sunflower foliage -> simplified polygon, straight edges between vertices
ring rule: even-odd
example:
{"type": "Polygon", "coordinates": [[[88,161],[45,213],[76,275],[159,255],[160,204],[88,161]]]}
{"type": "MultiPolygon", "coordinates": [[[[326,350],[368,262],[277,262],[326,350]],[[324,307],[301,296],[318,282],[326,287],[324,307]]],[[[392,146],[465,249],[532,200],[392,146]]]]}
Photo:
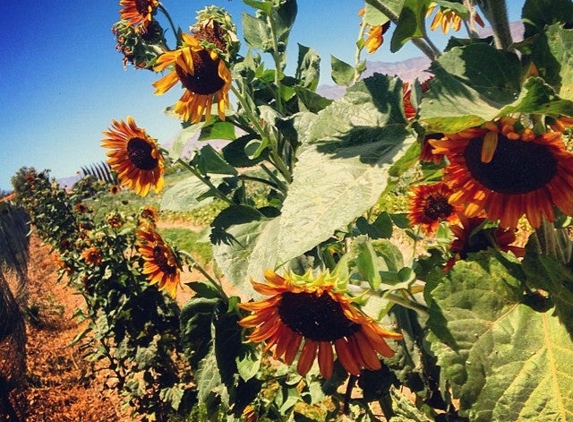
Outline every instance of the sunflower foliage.
{"type": "Polygon", "coordinates": [[[43,242],[51,246],[53,258],[59,269],[59,276],[82,295],[86,304],[75,311],[76,319],[87,322],[86,328],[73,339],[72,344],[81,343],[87,360],[95,363],[93,370],[105,370],[107,375],[106,388],[117,388],[134,415],[143,415],[148,420],[168,421],[178,411],[187,413],[194,394],[189,385],[188,368],[179,343],[179,322],[180,310],[173,300],[148,283],[147,277],[141,270],[143,265],[136,249],[136,229],[142,225],[154,225],[153,214],[145,211],[126,214],[119,210],[118,200],[114,209],[102,216],[95,212],[106,190],[86,201],[85,189],[79,187],[67,192],[51,179],[48,170],[38,172],[32,168],[23,168],[13,178],[16,202],[28,212],[32,229],[43,242]]]}
{"type": "MultiPolygon", "coordinates": [[[[248,11],[241,16],[242,42],[240,46],[235,22],[223,8],[211,6],[199,11],[188,32],[176,27],[165,6],[154,0],[140,2],[121,0],[121,23],[113,26],[126,62],[161,74],[153,85],[158,96],[180,84],[183,94],[167,112],[182,122],[181,132],[168,153],[131,118],[113,122],[102,143],[120,182],[143,196],[164,189],[165,162],[174,162],[189,175],[163,193],[162,211],[191,211],[215,200],[221,205],[208,227],[216,270],[207,271],[190,255],[167,244],[147,226],[147,244],[138,244],[136,230],[94,221],[84,209],[54,189],[41,173],[31,182],[24,171],[21,192],[37,191],[38,180],[49,195],[44,199],[24,194],[38,229],[58,249],[66,238],[75,241],[60,252],[64,268],[84,295],[99,347],[92,357],[109,359],[122,388],[141,412],[156,418],[227,420],[383,420],[531,421],[573,418],[571,358],[573,285],[570,229],[573,212],[573,154],[570,147],[573,116],[572,30],[573,4],[567,0],[525,0],[518,40],[514,41],[504,1],[365,0],[354,65],[332,57],[331,78],[346,91],[339,99],[329,99],[316,92],[320,81],[320,57],[311,46],[298,45],[294,75],[287,74],[289,39],[297,14],[296,0],[243,0],[248,11]],[[429,79],[408,81],[389,75],[363,76],[369,64],[362,56],[386,48],[395,53],[411,42],[430,59],[429,79]],[[186,285],[194,294],[180,309],[161,292],[176,294],[181,268],[193,268],[201,275],[186,285]],[[442,52],[431,39],[433,30],[455,31],[442,52]],[[189,139],[206,142],[187,156],[189,139]],[[215,139],[227,141],[220,151],[207,142],[215,139]],[[492,35],[481,36],[478,26],[490,25],[492,35]],[[173,40],[164,38],[166,23],[173,40]]],[[[138,217],[131,217],[131,225],[141,227],[138,217]]]]}

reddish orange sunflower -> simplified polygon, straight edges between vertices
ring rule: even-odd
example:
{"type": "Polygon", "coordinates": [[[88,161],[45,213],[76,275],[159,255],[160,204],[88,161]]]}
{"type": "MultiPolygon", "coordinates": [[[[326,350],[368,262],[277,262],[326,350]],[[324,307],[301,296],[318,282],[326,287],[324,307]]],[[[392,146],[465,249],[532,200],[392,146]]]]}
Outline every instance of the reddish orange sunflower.
{"type": "Polygon", "coordinates": [[[152,84],[156,88],[155,95],[163,94],[173,87],[177,82],[181,82],[186,91],[174,107],[174,111],[185,121],[197,124],[205,114],[208,122],[211,115],[211,109],[214,99],[218,107],[218,115],[221,120],[225,120],[225,111],[229,104],[228,93],[231,87],[231,74],[225,63],[214,50],[210,51],[204,48],[196,38],[188,34],[182,34],[183,45],[180,49],[162,54],[157,61],[154,71],[161,71],[171,66],[171,72],[152,84]]]}
{"type": "Polygon", "coordinates": [[[493,248],[501,250],[505,252],[511,251],[516,257],[523,257],[525,254],[525,249],[516,245],[512,245],[516,242],[516,231],[512,229],[506,229],[501,227],[479,228],[487,221],[485,218],[477,217],[468,218],[462,214],[459,215],[460,224],[449,226],[455,237],[450,246],[450,249],[454,256],[446,265],[446,269],[450,269],[458,260],[462,260],[467,258],[469,253],[473,253],[493,248]]]}
{"type": "Polygon", "coordinates": [[[420,225],[422,232],[428,235],[436,232],[441,221],[456,222],[458,219],[456,212],[460,210],[460,206],[455,206],[449,203],[449,199],[452,194],[452,190],[444,183],[438,183],[431,185],[419,185],[412,188],[410,192],[409,211],[408,217],[411,225],[420,225]]]}
{"type": "Polygon", "coordinates": [[[158,147],[156,140],[147,135],[145,129],[139,128],[132,117],[128,117],[127,122],[113,120],[112,127],[109,131],[104,131],[105,138],[101,142],[102,147],[112,149],[105,154],[109,157],[107,161],[113,171],[117,172],[121,183],[142,196],[146,196],[152,187],[157,194],[164,188],[164,159],[158,147]]]}
{"type": "Polygon", "coordinates": [[[85,249],[84,249],[81,254],[82,259],[87,263],[93,265],[101,265],[103,260],[102,253],[100,249],[96,247],[90,247],[85,249]]]}
{"type": "Polygon", "coordinates": [[[433,152],[433,147],[429,141],[433,139],[436,140],[442,139],[445,135],[442,133],[432,134],[426,135],[422,141],[422,145],[420,154],[419,159],[425,162],[431,162],[438,166],[438,165],[442,164],[444,158],[444,154],[438,154],[433,152]]]}
{"type": "MultiPolygon", "coordinates": [[[[432,14],[436,7],[440,7],[439,8],[431,23],[430,28],[433,31],[440,27],[444,34],[449,32],[450,28],[457,32],[461,29],[462,20],[462,16],[457,13],[454,9],[448,7],[440,6],[432,2],[426,13],[426,18],[432,14]]],[[[479,14],[475,10],[472,12],[474,21],[483,28],[485,25],[479,14]]]]}
{"type": "Polygon", "coordinates": [[[146,275],[151,284],[159,284],[159,290],[165,290],[173,299],[176,295],[177,289],[180,283],[180,264],[173,250],[155,230],[150,226],[140,226],[136,233],[137,237],[137,247],[140,254],[144,261],[142,274],[146,275]]]}
{"type": "Polygon", "coordinates": [[[159,2],[156,0],[120,0],[120,5],[122,8],[120,11],[120,15],[121,19],[126,21],[130,25],[137,27],[141,26],[145,29],[152,20],[157,8],[159,7],[159,2]]]}
{"type": "Polygon", "coordinates": [[[260,301],[241,304],[238,306],[253,313],[238,322],[242,327],[255,329],[248,337],[253,342],[266,342],[265,351],[274,347],[274,358],[283,359],[288,366],[292,364],[301,348],[297,366],[298,373],[304,376],[308,373],[317,358],[321,376],[328,379],[332,376],[334,361],[334,350],[346,372],[359,375],[362,368],[376,370],[382,367],[377,354],[387,357],[394,356],[394,351],[386,344],[386,339],[402,339],[402,335],[381,328],[370,318],[357,309],[352,303],[352,299],[336,286],[337,281],[336,276],[327,272],[315,278],[309,273],[302,276],[288,274],[283,277],[267,269],[265,273],[267,284],[251,281],[255,290],[259,293],[271,297],[260,301]]]}
{"type": "Polygon", "coordinates": [[[573,215],[573,154],[566,150],[560,132],[550,132],[540,135],[534,134],[530,128],[516,129],[517,120],[509,118],[502,118],[495,123],[491,122],[479,128],[474,128],[448,136],[440,140],[430,140],[434,153],[445,154],[450,162],[445,171],[445,180],[454,192],[449,199],[451,204],[465,206],[464,213],[469,217],[475,217],[484,211],[490,220],[500,220],[500,226],[507,228],[516,228],[519,219],[525,215],[533,228],[540,228],[543,219],[552,222],[554,218],[553,204],[567,215],[573,215]]]}

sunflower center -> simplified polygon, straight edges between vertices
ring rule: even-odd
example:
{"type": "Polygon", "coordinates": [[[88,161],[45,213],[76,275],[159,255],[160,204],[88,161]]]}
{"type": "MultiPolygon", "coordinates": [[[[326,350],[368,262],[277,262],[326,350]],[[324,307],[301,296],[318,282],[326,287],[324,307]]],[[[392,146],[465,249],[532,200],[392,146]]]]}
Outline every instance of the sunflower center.
{"type": "Polygon", "coordinates": [[[296,293],[286,292],[281,295],[282,299],[278,306],[278,312],[281,318],[282,322],[295,332],[302,336],[316,341],[331,342],[346,336],[350,336],[360,329],[360,325],[351,321],[345,317],[340,303],[336,301],[328,294],[319,295],[311,293],[296,293]]]}
{"type": "Polygon", "coordinates": [[[141,170],[146,170],[144,171],[152,170],[157,167],[158,159],[154,157],[152,153],[154,148],[148,141],[140,138],[131,138],[127,144],[127,155],[134,166],[141,170]]]}
{"type": "Polygon", "coordinates": [[[161,271],[169,275],[175,274],[177,268],[169,263],[169,251],[163,246],[159,245],[155,245],[153,249],[153,255],[155,264],[161,269],[161,271]]]}
{"type": "Polygon", "coordinates": [[[487,188],[502,194],[522,194],[531,192],[544,186],[551,181],[557,170],[557,161],[546,145],[517,140],[513,141],[508,139],[502,135],[499,135],[496,149],[492,159],[489,163],[482,163],[481,154],[484,139],[474,139],[470,141],[464,153],[468,168],[473,177],[487,188]]]}
{"type": "Polygon", "coordinates": [[[191,52],[194,68],[194,74],[191,74],[178,65],[175,66],[176,72],[183,86],[190,91],[200,95],[212,95],[221,89],[224,85],[225,81],[218,74],[219,59],[213,60],[207,50],[200,50],[191,52]]]}
{"type": "Polygon", "coordinates": [[[446,219],[452,214],[454,209],[452,205],[448,203],[448,199],[444,196],[440,194],[432,194],[427,198],[426,203],[424,207],[424,215],[434,222],[439,220],[446,219]]]}
{"type": "Polygon", "coordinates": [[[135,0],[135,6],[139,14],[146,17],[149,12],[149,7],[151,6],[151,2],[148,0],[135,0]]]}
{"type": "Polygon", "coordinates": [[[195,32],[195,36],[198,40],[207,42],[212,44],[222,51],[226,51],[226,43],[224,39],[226,32],[221,26],[218,22],[212,22],[212,25],[205,25],[195,32]]]}

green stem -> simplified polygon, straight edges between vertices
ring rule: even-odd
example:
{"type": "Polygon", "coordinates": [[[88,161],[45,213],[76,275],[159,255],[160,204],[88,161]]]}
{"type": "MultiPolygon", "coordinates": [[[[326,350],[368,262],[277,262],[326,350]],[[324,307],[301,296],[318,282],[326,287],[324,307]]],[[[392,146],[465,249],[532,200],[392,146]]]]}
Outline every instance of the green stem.
{"type": "Polygon", "coordinates": [[[225,195],[212,183],[210,179],[200,174],[200,172],[196,169],[180,158],[176,161],[181,164],[195,176],[211,189],[211,191],[215,193],[218,198],[224,201],[230,205],[235,205],[235,203],[225,195]]]}
{"type": "Polygon", "coordinates": [[[221,283],[217,280],[212,277],[199,263],[192,255],[185,251],[180,251],[178,252],[192,262],[193,268],[197,269],[218,292],[221,298],[228,302],[228,298],[229,299],[223,288],[221,283]]]}
{"type": "Polygon", "coordinates": [[[402,305],[402,306],[413,310],[419,313],[428,315],[428,308],[424,305],[399,295],[391,293],[386,296],[391,302],[402,305]]]}
{"type": "Polygon", "coordinates": [[[268,185],[274,188],[274,189],[281,190],[280,186],[274,182],[267,179],[247,175],[243,174],[241,174],[237,177],[241,180],[246,180],[250,181],[257,182],[268,185]]]}
{"type": "Polygon", "coordinates": [[[272,179],[274,180],[276,184],[280,187],[280,190],[286,194],[288,190],[288,185],[287,185],[276,176],[264,163],[260,165],[261,169],[272,179]]]}
{"type": "Polygon", "coordinates": [[[176,45],[178,48],[181,44],[181,40],[179,36],[179,29],[176,29],[173,21],[170,15],[165,7],[160,3],[159,2],[158,8],[164,15],[167,19],[174,33],[174,35],[176,39],[176,45]]]}
{"type": "Polygon", "coordinates": [[[284,71],[284,66],[280,51],[279,50],[278,45],[276,37],[276,30],[274,21],[271,16],[267,16],[267,22],[271,30],[271,36],[273,52],[272,55],[275,63],[275,67],[274,82],[277,90],[276,101],[276,108],[279,113],[283,114],[282,93],[282,87],[279,75],[284,71]]]}
{"type": "Polygon", "coordinates": [[[496,48],[501,50],[510,51],[513,43],[509,23],[506,4],[505,0],[477,0],[477,3],[486,18],[490,23],[492,27],[496,48]]]}

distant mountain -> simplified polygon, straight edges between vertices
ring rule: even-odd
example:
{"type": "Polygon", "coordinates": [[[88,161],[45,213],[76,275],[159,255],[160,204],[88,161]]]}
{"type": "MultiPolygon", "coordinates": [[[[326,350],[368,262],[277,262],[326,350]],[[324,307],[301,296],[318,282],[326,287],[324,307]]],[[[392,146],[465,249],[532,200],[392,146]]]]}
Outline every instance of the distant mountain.
{"type": "MultiPolygon", "coordinates": [[[[367,61],[367,70],[363,73],[363,77],[371,76],[375,73],[383,74],[391,76],[397,76],[405,82],[410,82],[418,78],[421,82],[431,76],[428,71],[431,61],[425,56],[421,56],[398,62],[367,61]]],[[[321,85],[317,90],[318,93],[326,98],[335,99],[341,98],[344,94],[346,88],[335,85],[321,85]]],[[[510,23],[510,29],[514,42],[522,41],[524,29],[523,24],[520,20],[519,22],[510,23]]],[[[492,31],[490,27],[479,28],[478,32],[480,36],[484,38],[492,35],[492,31]]]]}

